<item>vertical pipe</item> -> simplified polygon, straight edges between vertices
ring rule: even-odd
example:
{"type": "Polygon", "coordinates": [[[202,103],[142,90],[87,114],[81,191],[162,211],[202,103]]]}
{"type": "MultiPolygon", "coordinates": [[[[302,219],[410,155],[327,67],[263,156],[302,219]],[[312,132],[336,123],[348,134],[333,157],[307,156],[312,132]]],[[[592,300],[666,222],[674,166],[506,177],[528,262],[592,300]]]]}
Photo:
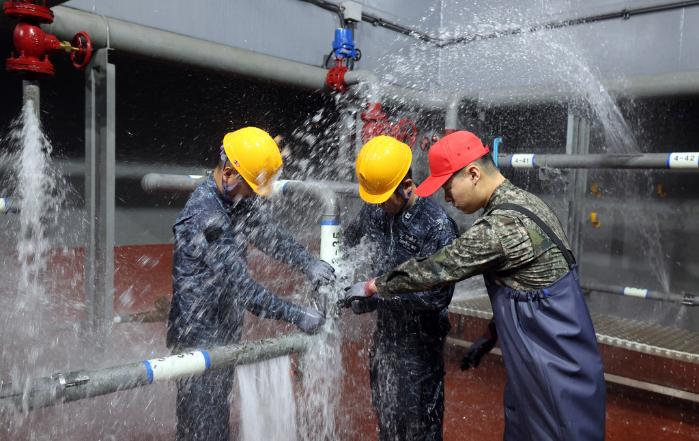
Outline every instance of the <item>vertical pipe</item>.
{"type": "Polygon", "coordinates": [[[34,80],[22,80],[23,90],[23,104],[26,105],[28,101],[33,101],[33,109],[37,118],[37,121],[40,121],[40,87],[38,81],[34,80]]]}
{"type": "Polygon", "coordinates": [[[88,329],[102,335],[108,334],[112,322],[113,308],[114,274],[114,216],[115,194],[115,66],[109,63],[107,49],[99,49],[95,54],[86,72],[85,153],[86,172],[85,177],[85,196],[89,227],[88,241],[85,256],[85,290],[87,310],[88,329]]]}
{"type": "Polygon", "coordinates": [[[340,253],[339,249],[340,237],[340,220],[339,215],[333,215],[331,216],[325,215],[321,217],[320,226],[321,231],[320,252],[320,259],[330,263],[337,271],[338,267],[338,261],[340,253]]]}
{"type": "MultiPolygon", "coordinates": [[[[587,187],[587,170],[581,169],[577,169],[571,172],[569,186],[568,236],[573,253],[576,259],[580,259],[582,255],[582,227],[584,220],[583,209],[583,205],[587,187]]],[[[572,107],[569,106],[567,126],[566,155],[584,155],[589,153],[590,122],[583,116],[578,115],[572,107]]]]}

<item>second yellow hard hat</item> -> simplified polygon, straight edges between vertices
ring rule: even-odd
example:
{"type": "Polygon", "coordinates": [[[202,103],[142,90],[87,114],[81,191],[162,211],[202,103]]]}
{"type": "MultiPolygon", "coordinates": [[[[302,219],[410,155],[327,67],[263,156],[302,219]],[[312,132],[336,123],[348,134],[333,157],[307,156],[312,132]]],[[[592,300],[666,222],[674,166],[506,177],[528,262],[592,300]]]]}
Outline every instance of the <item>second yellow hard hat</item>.
{"type": "Polygon", "coordinates": [[[379,204],[385,202],[403,180],[411,166],[412,158],[412,151],[409,146],[389,136],[382,135],[373,138],[364,145],[357,156],[356,165],[356,173],[359,183],[359,194],[363,201],[373,204],[379,204]]]}

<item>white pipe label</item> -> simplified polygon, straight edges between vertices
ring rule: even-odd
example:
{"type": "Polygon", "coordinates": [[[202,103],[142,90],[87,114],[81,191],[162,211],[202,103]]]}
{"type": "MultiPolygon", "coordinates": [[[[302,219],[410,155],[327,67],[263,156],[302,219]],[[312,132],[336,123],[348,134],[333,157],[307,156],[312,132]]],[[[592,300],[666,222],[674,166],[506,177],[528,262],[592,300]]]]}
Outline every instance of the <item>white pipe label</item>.
{"type": "Polygon", "coordinates": [[[669,154],[668,161],[668,168],[699,168],[699,152],[674,152],[669,154]]]}
{"type": "Polygon", "coordinates": [[[180,378],[202,373],[209,368],[211,364],[208,352],[204,351],[193,351],[185,353],[155,359],[147,360],[143,362],[147,372],[148,383],[180,378]]]}
{"type": "Polygon", "coordinates": [[[535,154],[512,154],[510,164],[512,168],[534,168],[534,162],[535,154]]]}
{"type": "Polygon", "coordinates": [[[331,220],[329,221],[321,221],[321,234],[320,255],[320,259],[330,263],[337,271],[338,267],[340,254],[340,228],[339,221],[331,220]]]}
{"type": "Polygon", "coordinates": [[[635,297],[646,298],[647,296],[648,290],[646,289],[637,288],[629,287],[624,287],[623,295],[627,296],[631,296],[635,297]]]}

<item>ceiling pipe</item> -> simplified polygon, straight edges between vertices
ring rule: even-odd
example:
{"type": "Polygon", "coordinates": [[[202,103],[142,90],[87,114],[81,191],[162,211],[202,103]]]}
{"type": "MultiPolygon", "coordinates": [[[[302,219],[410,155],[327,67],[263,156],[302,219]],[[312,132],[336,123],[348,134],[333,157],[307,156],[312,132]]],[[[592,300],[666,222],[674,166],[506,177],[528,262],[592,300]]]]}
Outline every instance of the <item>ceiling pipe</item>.
{"type": "Polygon", "coordinates": [[[64,38],[75,33],[76,29],[84,30],[90,34],[94,47],[105,47],[141,56],[213,70],[292,86],[307,90],[323,90],[327,71],[318,67],[190,37],[183,35],[74,9],[63,6],[59,6],[54,9],[55,18],[53,24],[45,26],[48,31],[64,38]]]}
{"type": "MultiPolygon", "coordinates": [[[[563,103],[581,96],[580,91],[569,85],[558,83],[525,88],[502,88],[478,91],[460,91],[452,95],[445,104],[445,133],[447,134],[459,129],[459,111],[464,101],[470,101],[482,108],[523,105],[538,105],[559,102],[563,103]]],[[[611,95],[618,98],[638,98],[643,99],[682,96],[699,95],[699,70],[649,75],[640,75],[601,80],[600,85],[611,95]]]]}
{"type": "Polygon", "coordinates": [[[448,103],[448,96],[441,94],[432,94],[424,91],[391,85],[382,84],[377,76],[373,72],[365,70],[355,70],[347,72],[344,76],[344,81],[347,86],[363,86],[366,88],[361,93],[371,102],[380,102],[387,101],[400,106],[418,107],[428,111],[443,111],[448,103]]]}
{"type": "MultiPolygon", "coordinates": [[[[327,69],[199,39],[179,34],[58,5],[54,10],[55,18],[52,24],[46,26],[47,31],[54,33],[60,37],[71,35],[78,29],[84,30],[91,35],[93,47],[108,47],[112,49],[150,58],[202,68],[291,86],[312,91],[325,90],[327,69]]],[[[421,91],[392,85],[380,85],[376,75],[368,71],[357,70],[346,72],[345,81],[349,86],[364,83],[375,85],[375,90],[381,90],[381,94],[386,100],[399,104],[412,105],[434,111],[442,111],[446,103],[446,97],[433,97],[421,91]]]]}

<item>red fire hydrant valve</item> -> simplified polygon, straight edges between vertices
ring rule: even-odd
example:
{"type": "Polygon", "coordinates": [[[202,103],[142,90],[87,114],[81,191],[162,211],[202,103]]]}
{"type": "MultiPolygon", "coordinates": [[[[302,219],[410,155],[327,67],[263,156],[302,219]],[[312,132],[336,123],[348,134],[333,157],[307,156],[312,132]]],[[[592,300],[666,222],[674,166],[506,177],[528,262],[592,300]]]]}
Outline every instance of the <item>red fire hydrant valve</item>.
{"type": "Polygon", "coordinates": [[[344,80],[344,77],[349,68],[344,65],[339,63],[333,67],[329,69],[326,78],[326,84],[330,91],[343,93],[349,89],[344,80]]]}
{"type": "Polygon", "coordinates": [[[39,25],[43,23],[49,24],[53,21],[53,12],[46,6],[44,1],[15,1],[3,3],[3,10],[7,15],[20,20],[13,30],[13,40],[15,51],[6,61],[6,70],[10,72],[21,73],[34,78],[54,75],[55,69],[48,56],[50,53],[63,52],[69,53],[72,64],[77,69],[83,69],[88,65],[92,55],[92,45],[88,34],[81,32],[76,35],[71,42],[61,41],[54,35],[44,32],[39,25]]]}
{"type": "Polygon", "coordinates": [[[365,111],[361,113],[361,118],[363,123],[362,130],[362,141],[366,142],[376,136],[383,135],[391,136],[411,146],[415,144],[417,139],[418,129],[416,125],[410,118],[406,117],[401,118],[397,123],[391,123],[382,108],[381,103],[370,103],[365,111]]]}

